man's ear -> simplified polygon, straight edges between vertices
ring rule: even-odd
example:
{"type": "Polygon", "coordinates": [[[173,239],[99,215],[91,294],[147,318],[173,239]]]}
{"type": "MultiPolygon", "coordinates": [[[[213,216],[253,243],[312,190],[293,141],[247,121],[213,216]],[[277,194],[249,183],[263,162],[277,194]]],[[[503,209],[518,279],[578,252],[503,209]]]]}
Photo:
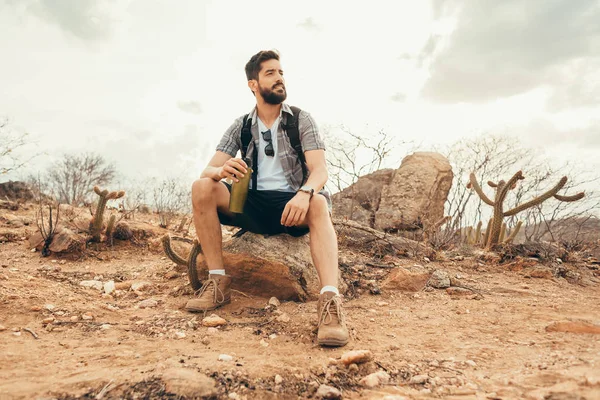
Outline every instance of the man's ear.
{"type": "Polygon", "coordinates": [[[252,92],[256,93],[258,89],[258,82],[255,80],[253,79],[248,81],[248,86],[252,92]]]}

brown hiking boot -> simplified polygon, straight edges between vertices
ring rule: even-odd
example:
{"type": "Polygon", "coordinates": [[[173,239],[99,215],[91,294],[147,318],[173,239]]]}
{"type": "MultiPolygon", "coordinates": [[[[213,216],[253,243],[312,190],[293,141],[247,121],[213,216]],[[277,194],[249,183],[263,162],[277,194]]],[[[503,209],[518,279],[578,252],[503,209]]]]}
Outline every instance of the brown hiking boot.
{"type": "Polygon", "coordinates": [[[205,281],[202,287],[196,292],[197,297],[188,301],[185,307],[186,310],[192,312],[201,312],[213,310],[226,304],[229,304],[231,300],[231,292],[230,288],[231,284],[231,277],[227,275],[209,275],[209,279],[205,281]]]}
{"type": "Polygon", "coordinates": [[[345,321],[345,317],[343,313],[341,297],[333,292],[326,292],[320,295],[318,303],[318,315],[319,319],[318,332],[318,344],[322,346],[345,346],[348,342],[349,336],[345,321]]]}

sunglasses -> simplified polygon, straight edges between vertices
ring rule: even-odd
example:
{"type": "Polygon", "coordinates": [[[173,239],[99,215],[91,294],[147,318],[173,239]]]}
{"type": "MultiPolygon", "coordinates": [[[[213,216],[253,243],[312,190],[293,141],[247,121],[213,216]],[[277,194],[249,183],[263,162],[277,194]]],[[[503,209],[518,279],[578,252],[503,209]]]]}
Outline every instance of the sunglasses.
{"type": "Polygon", "coordinates": [[[267,143],[266,147],[265,148],[265,154],[270,157],[274,156],[274,148],[273,146],[271,133],[270,129],[262,133],[263,137],[263,138],[267,143]]]}

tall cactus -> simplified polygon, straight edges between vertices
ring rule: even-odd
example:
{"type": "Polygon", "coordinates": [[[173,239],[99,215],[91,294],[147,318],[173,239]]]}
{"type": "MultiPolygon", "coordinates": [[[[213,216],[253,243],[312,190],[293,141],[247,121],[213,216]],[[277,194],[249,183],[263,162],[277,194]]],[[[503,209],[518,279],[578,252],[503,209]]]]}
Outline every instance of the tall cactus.
{"type": "Polygon", "coordinates": [[[100,190],[98,186],[93,187],[94,191],[100,198],[98,202],[96,211],[92,220],[90,224],[90,231],[91,237],[90,241],[95,242],[100,242],[101,238],[101,232],[102,230],[104,213],[107,201],[120,198],[125,195],[125,191],[114,191],[110,192],[107,190],[100,190]]]}
{"type": "Polygon", "coordinates": [[[486,234],[487,238],[486,247],[488,250],[499,243],[503,224],[503,218],[514,215],[531,207],[538,205],[552,197],[564,202],[573,202],[579,200],[585,196],[583,192],[570,196],[563,196],[556,193],[563,188],[567,181],[567,176],[563,177],[555,186],[546,192],[530,200],[507,211],[504,211],[503,204],[506,198],[508,191],[515,188],[518,181],[524,179],[522,171],[519,171],[506,182],[502,180],[497,183],[489,181],[488,185],[496,190],[494,201],[487,197],[478,182],[474,173],[470,173],[470,181],[467,187],[474,189],[483,202],[493,207],[493,215],[490,233],[486,234]]]}

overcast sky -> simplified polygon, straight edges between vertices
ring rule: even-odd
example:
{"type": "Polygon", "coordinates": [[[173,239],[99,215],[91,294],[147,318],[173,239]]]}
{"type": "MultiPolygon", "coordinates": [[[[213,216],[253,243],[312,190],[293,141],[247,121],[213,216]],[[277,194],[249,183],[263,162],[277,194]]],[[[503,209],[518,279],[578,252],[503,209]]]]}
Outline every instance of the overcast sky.
{"type": "Polygon", "coordinates": [[[255,102],[247,86],[243,67],[251,55],[262,49],[279,49],[287,79],[288,102],[310,111],[322,127],[345,126],[358,133],[383,129],[402,140],[414,140],[426,148],[487,132],[518,135],[525,144],[537,146],[556,159],[578,159],[589,167],[600,167],[600,1],[590,0],[520,0],[344,1],[304,0],[300,2],[168,0],[0,0],[0,116],[7,116],[18,129],[28,130],[48,156],[40,157],[33,168],[40,168],[69,151],[96,151],[115,163],[123,173],[133,176],[179,176],[190,181],[199,175],[224,131],[236,117],[249,111],[255,102]]]}

